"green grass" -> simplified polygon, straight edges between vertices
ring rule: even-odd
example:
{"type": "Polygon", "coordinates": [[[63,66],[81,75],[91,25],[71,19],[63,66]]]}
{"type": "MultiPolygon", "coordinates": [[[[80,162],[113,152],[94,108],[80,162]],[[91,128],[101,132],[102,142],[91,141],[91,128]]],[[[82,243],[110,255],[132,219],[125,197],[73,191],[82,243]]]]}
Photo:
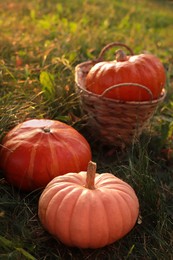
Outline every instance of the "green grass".
{"type": "MultiPolygon", "coordinates": [[[[66,122],[82,132],[91,144],[94,160],[98,163],[98,172],[111,172],[129,183],[135,190],[139,199],[141,220],[128,235],[111,245],[97,250],[69,248],[52,238],[42,227],[37,217],[37,208],[40,191],[35,191],[31,193],[20,192],[9,185],[5,180],[2,171],[0,179],[0,259],[35,259],[39,260],[70,259],[81,260],[96,259],[100,260],[115,259],[145,259],[169,260],[173,259],[173,168],[173,154],[168,154],[162,151],[173,149],[172,139],[173,133],[172,115],[173,107],[173,34],[173,6],[172,1],[130,1],[125,0],[119,1],[88,0],[60,1],[33,0],[29,1],[8,0],[0,3],[0,23],[1,27],[0,38],[0,141],[13,126],[30,118],[49,118],[66,122]],[[159,108],[149,127],[141,137],[138,143],[131,146],[126,151],[110,150],[110,148],[94,142],[86,130],[84,116],[80,110],[78,98],[75,92],[74,71],[76,65],[87,60],[95,59],[104,45],[114,41],[123,42],[130,46],[137,54],[145,50],[151,52],[160,58],[164,65],[167,72],[167,98],[159,108]]],[[[110,51],[105,58],[113,58],[110,51]]]]}

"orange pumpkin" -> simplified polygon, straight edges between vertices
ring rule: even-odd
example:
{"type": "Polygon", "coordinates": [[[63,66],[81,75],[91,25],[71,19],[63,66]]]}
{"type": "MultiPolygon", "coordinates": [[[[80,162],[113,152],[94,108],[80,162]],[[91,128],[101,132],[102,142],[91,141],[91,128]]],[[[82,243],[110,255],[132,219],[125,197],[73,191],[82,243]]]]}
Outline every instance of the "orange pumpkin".
{"type": "Polygon", "coordinates": [[[121,50],[116,51],[116,59],[113,61],[102,61],[97,63],[91,68],[86,77],[86,89],[91,92],[101,95],[105,92],[104,96],[109,98],[114,99],[126,101],[146,101],[159,98],[160,95],[164,87],[166,79],[166,74],[164,68],[162,64],[158,58],[151,54],[143,54],[126,56],[126,54],[121,50]],[[123,83],[126,85],[111,88],[110,87],[123,83]],[[144,86],[144,88],[137,86],[133,83],[139,84],[144,86]],[[150,90],[148,92],[145,87],[150,90]],[[110,89],[108,92],[109,87],[110,89]]]}
{"type": "Polygon", "coordinates": [[[38,214],[41,222],[46,230],[66,245],[82,248],[100,248],[112,243],[126,235],[135,225],[139,211],[139,204],[138,199],[134,191],[130,185],[120,179],[109,173],[100,174],[96,173],[96,164],[92,162],[89,162],[87,172],[69,173],[63,176],[55,177],[46,187],[40,197],[38,207],[38,214]]]}
{"type": "Polygon", "coordinates": [[[4,137],[0,151],[0,168],[3,171],[8,182],[19,188],[27,191],[36,189],[41,187],[45,187],[48,183],[51,180],[56,176],[65,174],[72,171],[77,171],[86,170],[88,163],[91,159],[91,151],[90,146],[85,138],[71,126],[56,120],[40,119],[34,119],[23,122],[15,127],[4,137]]]}

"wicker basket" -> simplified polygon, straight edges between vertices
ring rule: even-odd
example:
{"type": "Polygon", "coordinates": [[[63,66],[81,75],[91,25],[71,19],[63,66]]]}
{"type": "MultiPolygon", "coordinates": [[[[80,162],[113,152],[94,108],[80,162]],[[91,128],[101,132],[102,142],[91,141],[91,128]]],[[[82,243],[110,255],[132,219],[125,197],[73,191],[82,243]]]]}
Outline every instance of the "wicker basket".
{"type": "Polygon", "coordinates": [[[104,48],[101,52],[98,59],[94,61],[90,61],[84,62],[76,66],[75,71],[75,76],[76,88],[79,94],[82,109],[85,114],[86,112],[88,116],[87,122],[89,130],[95,138],[99,140],[103,143],[108,145],[112,145],[122,147],[126,146],[136,141],[141,134],[143,130],[148,124],[150,120],[155,112],[158,106],[163,100],[167,92],[164,90],[161,95],[158,99],[153,100],[151,91],[146,87],[139,84],[131,83],[119,84],[111,87],[102,93],[102,95],[98,95],[89,91],[85,87],[85,79],[91,67],[95,64],[101,60],[104,53],[107,49],[113,46],[121,45],[127,47],[123,44],[115,43],[111,43],[104,48]],[[145,89],[150,93],[151,97],[150,101],[135,102],[131,101],[123,101],[115,100],[108,98],[104,97],[105,93],[115,87],[122,87],[125,85],[135,85],[145,89]]]}

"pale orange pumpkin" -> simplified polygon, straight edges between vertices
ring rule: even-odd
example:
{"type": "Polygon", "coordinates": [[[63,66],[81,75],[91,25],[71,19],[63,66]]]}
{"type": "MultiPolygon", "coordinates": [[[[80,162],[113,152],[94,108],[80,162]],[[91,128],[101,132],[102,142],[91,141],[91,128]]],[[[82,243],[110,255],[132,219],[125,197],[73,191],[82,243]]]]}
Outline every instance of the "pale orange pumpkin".
{"type": "Polygon", "coordinates": [[[112,243],[126,235],[135,225],[139,212],[139,202],[134,190],[129,184],[109,173],[100,174],[96,173],[96,164],[92,162],[89,162],[87,172],[71,173],[61,176],[55,177],[46,187],[40,197],[38,208],[38,214],[41,222],[45,229],[55,237],[68,246],[72,246],[82,248],[100,248],[112,243]]]}

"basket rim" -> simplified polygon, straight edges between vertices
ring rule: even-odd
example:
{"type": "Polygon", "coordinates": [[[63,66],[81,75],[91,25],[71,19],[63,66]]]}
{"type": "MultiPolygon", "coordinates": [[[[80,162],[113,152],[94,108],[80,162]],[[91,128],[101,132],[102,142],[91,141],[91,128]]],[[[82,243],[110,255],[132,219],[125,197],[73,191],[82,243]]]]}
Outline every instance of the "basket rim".
{"type": "MultiPolygon", "coordinates": [[[[163,88],[159,98],[155,99],[153,99],[146,101],[127,101],[114,99],[108,98],[104,96],[100,95],[97,94],[87,90],[85,87],[80,85],[78,81],[78,73],[80,69],[81,71],[81,67],[83,67],[86,65],[92,65],[96,63],[93,61],[85,61],[87,62],[82,62],[82,63],[77,65],[75,69],[75,81],[76,85],[80,91],[80,95],[83,92],[88,95],[103,100],[118,104],[138,105],[141,105],[156,104],[162,101],[163,101],[166,96],[167,92],[165,88],[163,88]]],[[[131,85],[133,82],[130,82],[131,85]]],[[[129,84],[129,82],[128,83],[126,84],[129,84]]]]}

